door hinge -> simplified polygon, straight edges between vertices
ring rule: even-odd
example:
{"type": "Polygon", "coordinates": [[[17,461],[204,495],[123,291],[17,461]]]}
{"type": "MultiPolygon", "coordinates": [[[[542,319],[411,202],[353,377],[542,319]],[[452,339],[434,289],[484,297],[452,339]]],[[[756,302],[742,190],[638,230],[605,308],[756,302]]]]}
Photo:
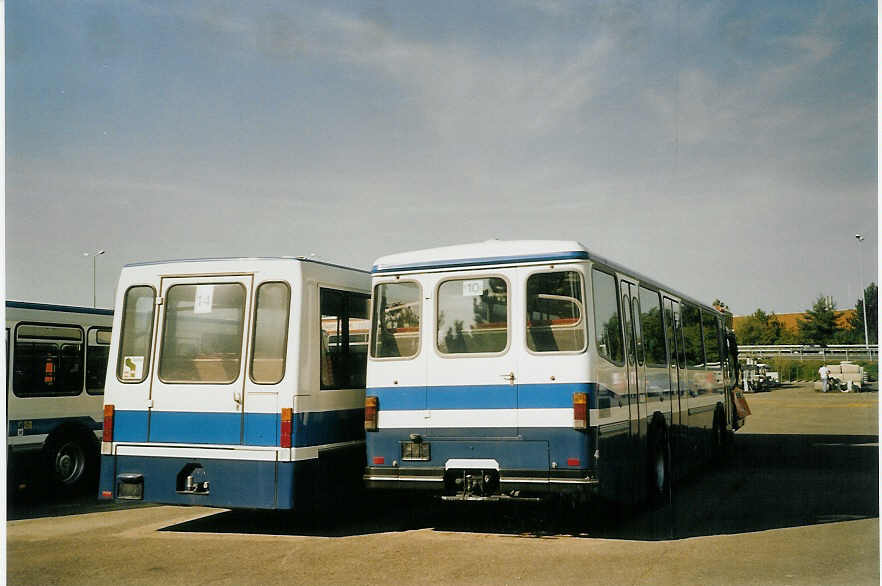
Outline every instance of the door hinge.
{"type": "Polygon", "coordinates": [[[149,408],[153,408],[154,404],[154,402],[152,399],[148,399],[146,402],[146,408],[151,409],[149,408]]]}
{"type": "Polygon", "coordinates": [[[164,297],[162,296],[158,296],[156,299],[156,305],[158,306],[163,304],[164,302],[164,297]]]}

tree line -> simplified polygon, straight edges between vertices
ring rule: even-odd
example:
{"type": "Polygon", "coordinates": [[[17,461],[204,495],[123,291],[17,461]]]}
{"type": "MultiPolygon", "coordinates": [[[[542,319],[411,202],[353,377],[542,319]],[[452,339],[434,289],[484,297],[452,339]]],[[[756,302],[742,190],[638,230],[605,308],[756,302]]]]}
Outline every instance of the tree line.
{"type": "Polygon", "coordinates": [[[866,314],[868,339],[870,343],[875,343],[878,335],[877,307],[878,303],[878,293],[876,283],[871,283],[864,291],[864,297],[856,301],[854,314],[849,315],[845,324],[837,323],[836,304],[829,302],[826,296],[820,294],[811,307],[806,310],[804,317],[799,318],[796,331],[785,326],[774,313],[758,309],[752,314],[741,320],[736,334],[738,343],[747,345],[786,344],[863,344],[865,339],[864,330],[864,299],[867,300],[866,314]]]}

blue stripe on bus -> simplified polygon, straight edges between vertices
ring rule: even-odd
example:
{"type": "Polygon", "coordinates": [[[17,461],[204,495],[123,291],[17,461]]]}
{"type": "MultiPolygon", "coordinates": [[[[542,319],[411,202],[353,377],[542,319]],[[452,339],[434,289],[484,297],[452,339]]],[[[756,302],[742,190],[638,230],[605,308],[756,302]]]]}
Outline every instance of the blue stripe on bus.
{"type": "MultiPolygon", "coordinates": [[[[241,413],[182,412],[154,411],[149,413],[149,441],[148,436],[148,412],[119,410],[114,413],[114,442],[155,442],[170,443],[278,446],[280,430],[280,413],[244,413],[244,431],[241,427],[243,418],[241,413]]],[[[360,440],[364,438],[364,408],[321,412],[294,413],[292,447],[299,447],[360,440]]]]}
{"type": "Polygon", "coordinates": [[[60,305],[39,303],[18,301],[6,301],[6,307],[13,308],[53,311],[61,312],[76,313],[99,315],[113,315],[113,309],[103,309],[60,305]]]}
{"type": "Polygon", "coordinates": [[[149,419],[149,442],[156,442],[199,444],[241,444],[241,433],[242,413],[214,413],[151,411],[149,419]]]}
{"type": "Polygon", "coordinates": [[[510,256],[486,257],[463,259],[453,259],[394,265],[373,265],[371,272],[375,274],[405,271],[422,270],[468,266],[477,266],[523,262],[558,261],[562,260],[589,259],[589,254],[584,251],[571,251],[567,252],[510,256]]]}
{"type": "Polygon", "coordinates": [[[103,426],[103,421],[97,421],[91,417],[87,416],[80,416],[76,417],[67,417],[36,419],[30,419],[10,420],[8,423],[8,437],[17,436],[20,427],[22,431],[21,436],[41,435],[50,433],[60,426],[66,424],[74,424],[83,426],[93,430],[101,430],[103,426]]]}
{"type": "Polygon", "coordinates": [[[147,433],[148,411],[115,410],[114,414],[113,437],[114,441],[129,442],[142,442],[147,441],[147,433]]]}
{"type": "Polygon", "coordinates": [[[474,385],[452,386],[432,386],[427,389],[427,409],[460,409],[464,408],[477,409],[517,409],[517,388],[512,385],[505,384],[503,385],[474,385]]]}
{"type": "Polygon", "coordinates": [[[614,397],[615,393],[594,383],[537,383],[539,384],[502,385],[489,385],[382,387],[367,388],[366,394],[378,397],[380,410],[458,409],[494,409],[561,408],[572,407],[572,395],[576,392],[587,392],[589,408],[597,408],[597,397],[614,397]]]}

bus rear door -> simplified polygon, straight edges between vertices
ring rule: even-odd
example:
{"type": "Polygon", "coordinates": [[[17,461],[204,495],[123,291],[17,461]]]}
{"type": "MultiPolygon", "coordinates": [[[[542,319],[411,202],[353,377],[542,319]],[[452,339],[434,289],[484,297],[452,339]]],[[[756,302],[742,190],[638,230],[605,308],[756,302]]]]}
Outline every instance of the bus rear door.
{"type": "Polygon", "coordinates": [[[159,308],[156,365],[152,371],[149,431],[149,442],[197,444],[241,444],[243,432],[244,385],[248,332],[253,279],[251,275],[225,275],[191,278],[163,278],[161,284],[161,304],[159,308]]]}

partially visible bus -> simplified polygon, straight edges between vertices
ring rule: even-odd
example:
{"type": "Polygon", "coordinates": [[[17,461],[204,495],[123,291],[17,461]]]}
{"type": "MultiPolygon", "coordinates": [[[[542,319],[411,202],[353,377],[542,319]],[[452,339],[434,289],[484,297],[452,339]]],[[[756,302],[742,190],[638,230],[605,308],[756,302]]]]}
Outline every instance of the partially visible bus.
{"type": "Polygon", "coordinates": [[[410,252],[379,258],[373,268],[373,302],[365,416],[367,463],[364,479],[369,488],[426,491],[450,500],[494,500],[566,495],[580,500],[596,493],[617,501],[659,500],[670,494],[671,475],[684,473],[722,449],[728,434],[740,425],[732,391],[735,378],[721,311],[592,253],[575,241],[494,241],[410,252]]]}
{"type": "Polygon", "coordinates": [[[7,446],[9,487],[14,488],[35,465],[48,472],[53,483],[63,488],[72,489],[96,476],[102,420],[102,404],[108,355],[111,341],[112,310],[12,301],[6,301],[7,407],[7,446]]]}
{"type": "Polygon", "coordinates": [[[99,499],[136,499],[154,503],[264,509],[310,509],[321,498],[361,484],[364,461],[363,411],[369,316],[370,277],[367,272],[308,259],[285,257],[193,260],[129,264],[123,268],[118,285],[116,322],[111,348],[105,403],[99,499]]]}

